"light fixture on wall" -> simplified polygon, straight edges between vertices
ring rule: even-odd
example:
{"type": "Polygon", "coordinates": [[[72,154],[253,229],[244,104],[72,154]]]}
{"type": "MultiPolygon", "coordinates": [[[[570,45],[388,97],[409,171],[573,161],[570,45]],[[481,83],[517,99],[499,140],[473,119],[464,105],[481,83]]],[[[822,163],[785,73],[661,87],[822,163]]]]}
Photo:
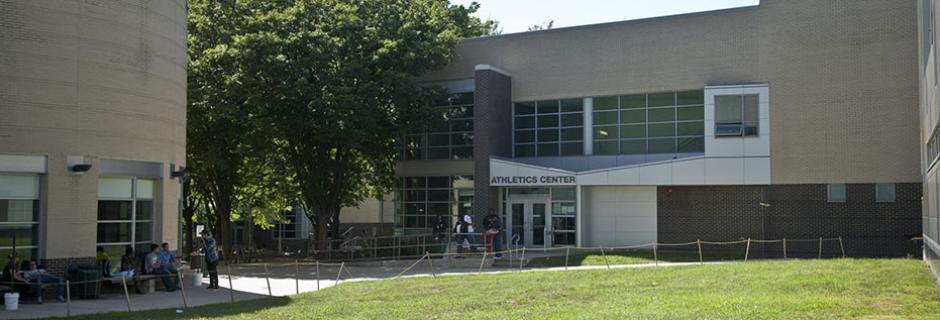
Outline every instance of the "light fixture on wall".
{"type": "Polygon", "coordinates": [[[93,165],[85,163],[85,156],[66,156],[66,166],[69,171],[73,174],[77,175],[81,175],[89,171],[93,165]]]}

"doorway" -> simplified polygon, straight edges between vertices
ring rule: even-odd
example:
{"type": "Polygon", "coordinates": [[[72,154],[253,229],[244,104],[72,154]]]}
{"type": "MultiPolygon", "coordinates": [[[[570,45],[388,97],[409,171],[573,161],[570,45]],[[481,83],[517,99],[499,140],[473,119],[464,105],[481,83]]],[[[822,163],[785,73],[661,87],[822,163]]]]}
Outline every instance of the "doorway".
{"type": "Polygon", "coordinates": [[[507,223],[510,227],[508,236],[510,240],[510,245],[514,247],[549,247],[553,244],[549,212],[551,202],[549,197],[526,197],[524,198],[517,198],[509,200],[506,205],[508,212],[506,216],[507,223]]]}

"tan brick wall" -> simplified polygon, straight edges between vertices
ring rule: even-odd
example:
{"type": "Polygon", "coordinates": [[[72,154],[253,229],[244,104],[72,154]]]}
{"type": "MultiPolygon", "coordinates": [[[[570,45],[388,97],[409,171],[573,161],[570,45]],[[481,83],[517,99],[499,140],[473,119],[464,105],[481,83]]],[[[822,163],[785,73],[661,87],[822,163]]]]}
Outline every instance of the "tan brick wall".
{"type": "MultiPolygon", "coordinates": [[[[42,218],[41,251],[44,259],[60,259],[93,256],[96,238],[98,159],[132,160],[163,163],[165,177],[169,176],[169,163],[185,164],[186,86],[186,0],[144,1],[12,0],[0,2],[0,153],[48,155],[48,173],[42,177],[42,218]],[[83,155],[95,167],[85,175],[73,175],[67,171],[65,158],[69,155],[83,155]]],[[[158,185],[154,240],[176,242],[178,227],[177,214],[178,182],[165,178],[158,185]]]]}
{"type": "Polygon", "coordinates": [[[473,78],[474,64],[491,64],[513,73],[513,101],[593,96],[701,88],[707,85],[766,83],[770,86],[771,116],[771,180],[773,184],[905,182],[920,182],[917,151],[916,1],[850,0],[762,0],[759,6],[712,12],[467,40],[459,50],[460,59],[445,69],[425,77],[427,81],[473,78]]]}

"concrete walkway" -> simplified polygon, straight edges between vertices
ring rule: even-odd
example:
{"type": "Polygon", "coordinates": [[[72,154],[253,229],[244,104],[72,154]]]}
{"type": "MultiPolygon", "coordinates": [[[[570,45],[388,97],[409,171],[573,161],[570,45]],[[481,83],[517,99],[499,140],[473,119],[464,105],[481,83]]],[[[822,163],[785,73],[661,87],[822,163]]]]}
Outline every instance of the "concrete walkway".
{"type": "MultiPolygon", "coordinates": [[[[309,263],[297,265],[292,263],[268,264],[267,269],[271,277],[266,280],[264,264],[244,264],[231,266],[235,302],[268,297],[270,280],[270,294],[274,296],[286,296],[301,292],[309,292],[327,288],[348,281],[369,281],[393,278],[414,263],[413,269],[401,276],[406,277],[432,277],[427,259],[416,264],[412,261],[363,262],[344,265],[341,280],[336,282],[339,265],[320,265],[318,282],[317,265],[309,263]]],[[[121,289],[111,289],[98,299],[86,300],[76,299],[71,302],[71,315],[127,311],[127,303],[121,289]]],[[[206,277],[202,287],[185,286],[188,306],[230,303],[232,294],[225,268],[220,266],[220,290],[209,290],[205,288],[208,282],[206,277]]],[[[171,293],[159,291],[151,294],[130,294],[131,311],[177,308],[184,312],[181,291],[171,293]]],[[[18,311],[0,310],[0,319],[26,319],[56,317],[66,317],[68,304],[51,301],[44,304],[20,304],[18,311]]],[[[480,259],[471,259],[451,261],[435,259],[433,263],[436,276],[458,276],[479,273],[480,259]]],[[[529,269],[521,272],[553,272],[569,270],[588,270],[607,269],[606,265],[529,269]]],[[[482,268],[485,274],[520,272],[518,268],[482,268]]],[[[610,268],[636,268],[655,267],[654,263],[634,265],[611,265],[610,268]]],[[[660,263],[659,267],[694,265],[701,264],[696,263],[660,263]]],[[[723,262],[707,262],[704,264],[714,264],[723,262]]]]}

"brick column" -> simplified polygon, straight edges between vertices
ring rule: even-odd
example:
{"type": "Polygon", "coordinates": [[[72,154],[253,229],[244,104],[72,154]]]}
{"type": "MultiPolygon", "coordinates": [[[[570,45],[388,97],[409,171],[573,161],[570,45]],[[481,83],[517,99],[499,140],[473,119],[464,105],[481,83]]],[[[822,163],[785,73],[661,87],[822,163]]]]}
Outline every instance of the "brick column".
{"type": "Polygon", "coordinates": [[[512,157],[512,113],[511,90],[511,77],[508,72],[489,65],[476,65],[475,70],[474,118],[474,164],[475,168],[474,181],[474,222],[479,224],[491,208],[498,209],[499,195],[495,188],[490,187],[489,181],[490,177],[489,166],[490,156],[512,157]]]}

